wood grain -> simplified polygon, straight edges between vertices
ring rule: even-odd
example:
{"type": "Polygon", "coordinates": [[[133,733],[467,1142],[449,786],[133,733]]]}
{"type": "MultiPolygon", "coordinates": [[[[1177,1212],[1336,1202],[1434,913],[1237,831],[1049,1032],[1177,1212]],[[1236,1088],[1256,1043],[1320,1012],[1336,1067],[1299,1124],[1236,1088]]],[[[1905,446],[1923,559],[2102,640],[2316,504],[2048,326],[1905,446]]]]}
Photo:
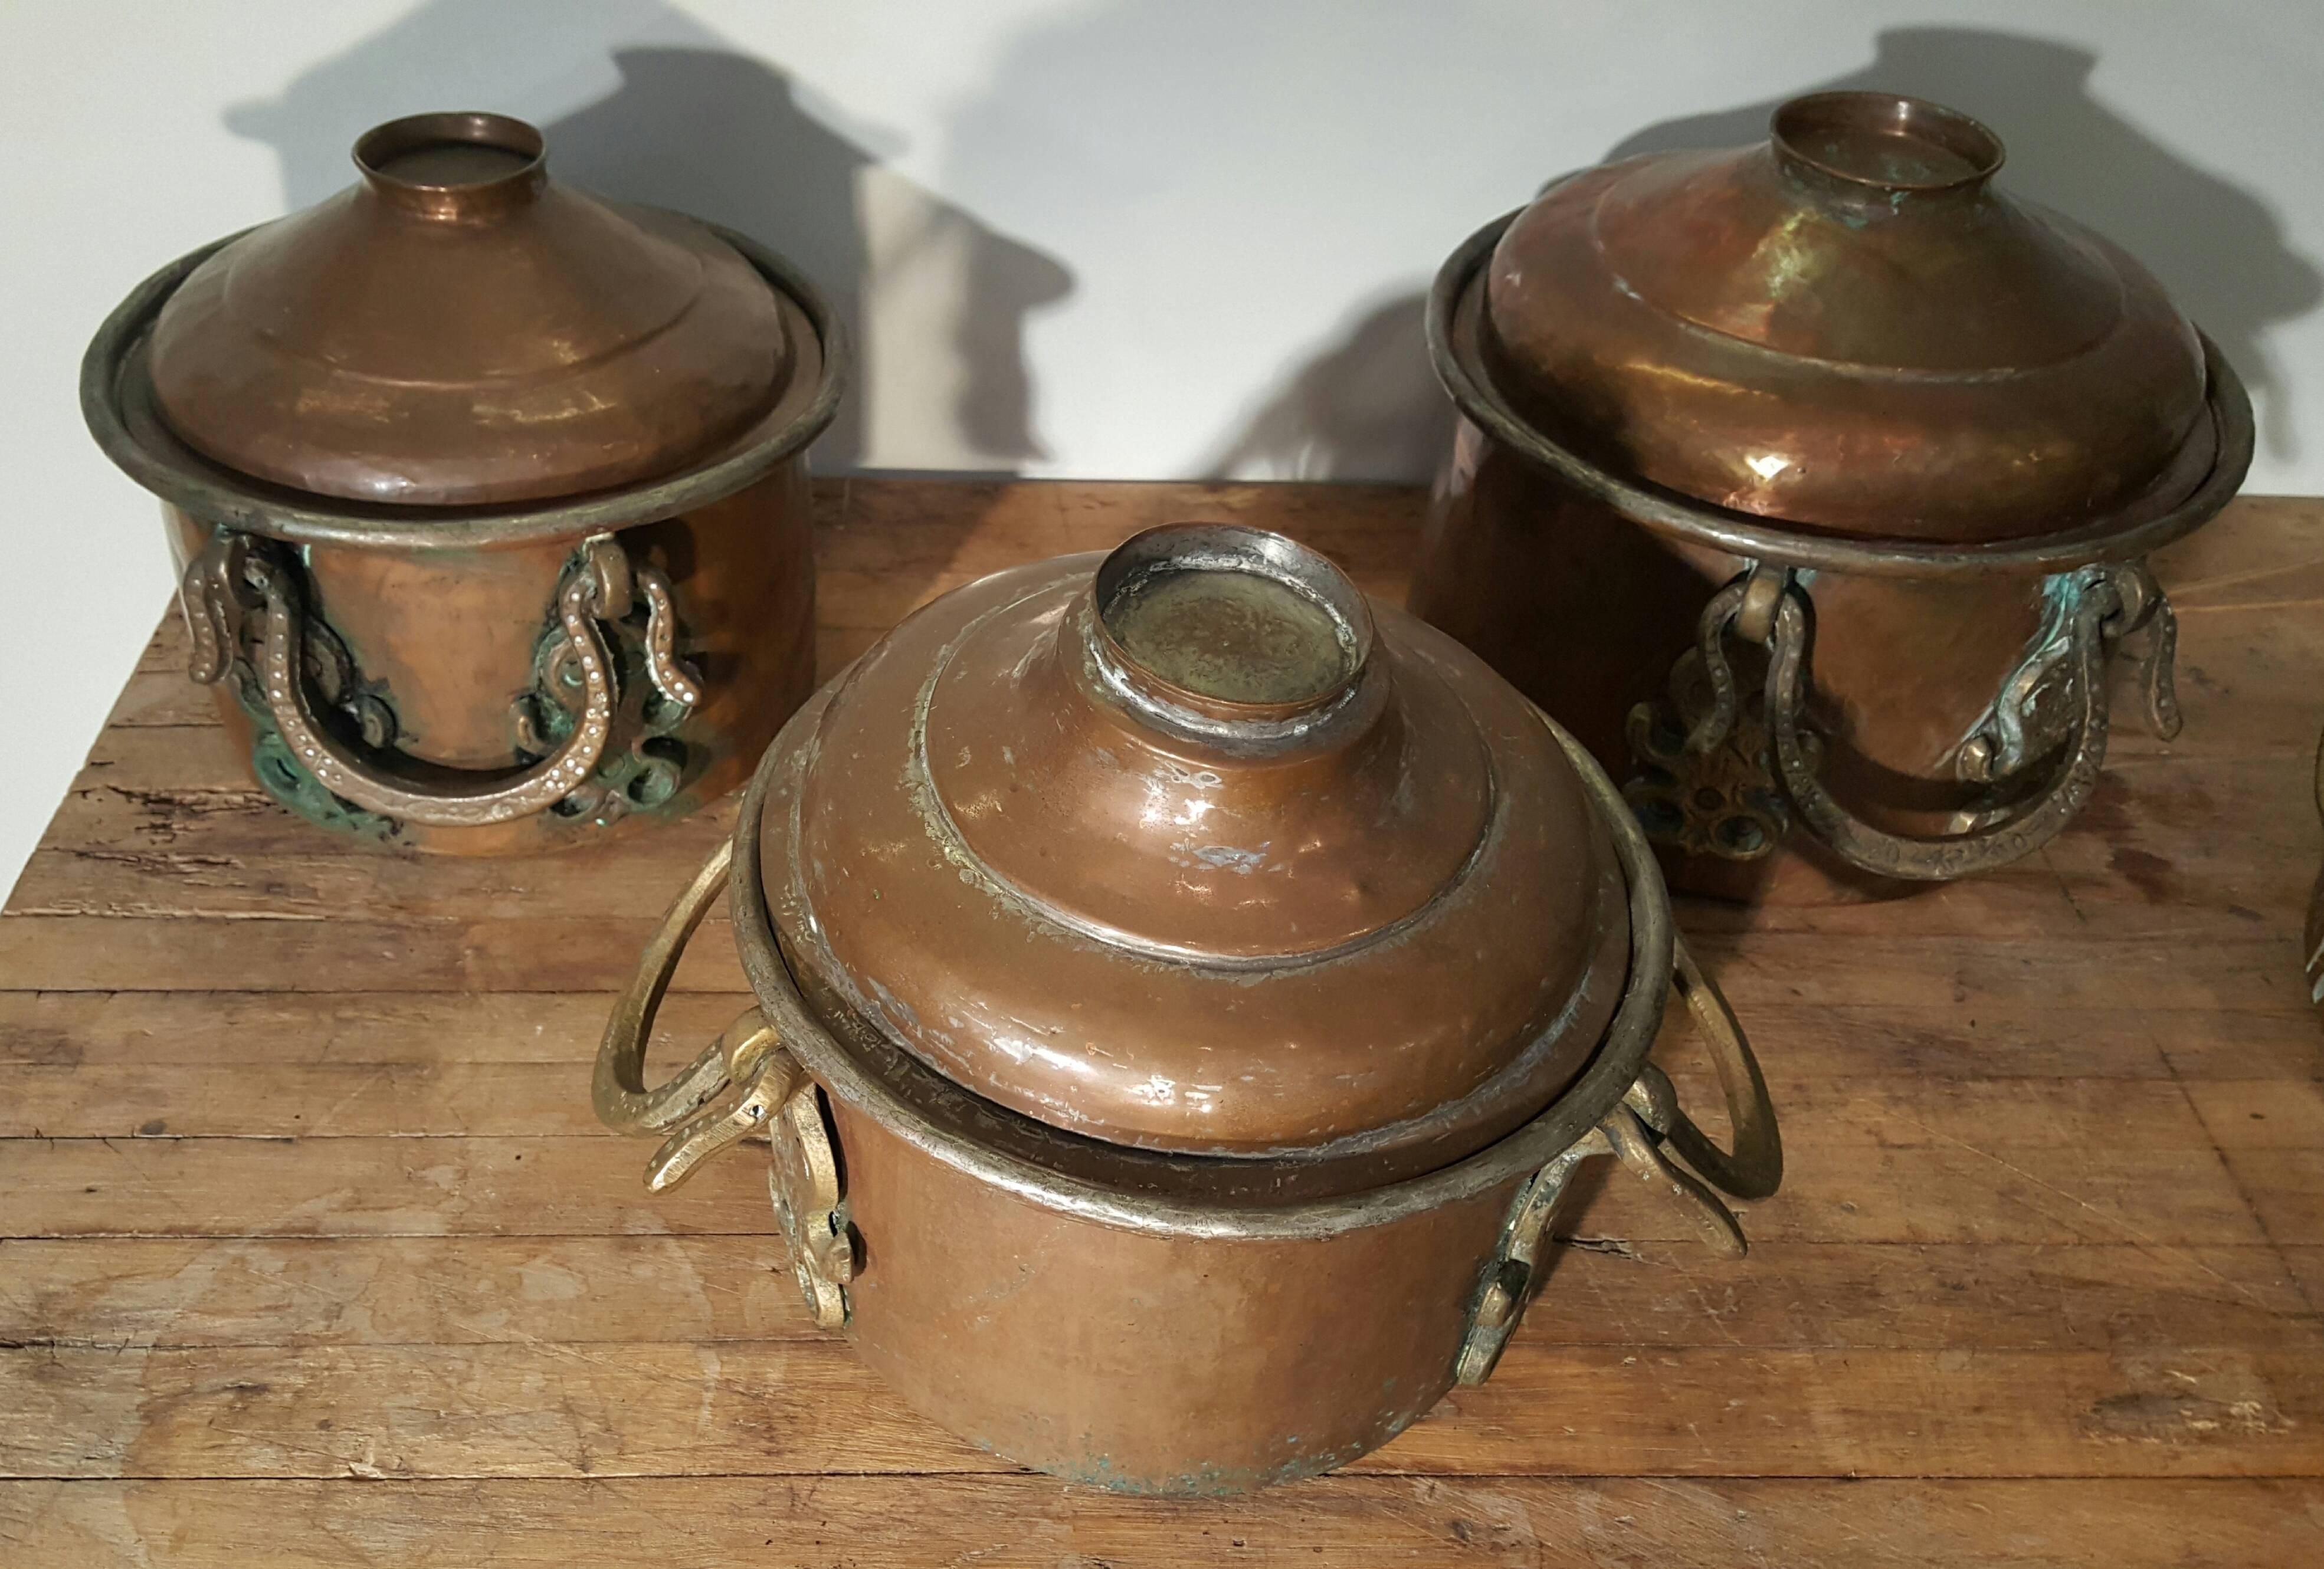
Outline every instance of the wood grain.
{"type": "Polygon", "coordinates": [[[998,1564],[1367,1569],[1391,1563],[1448,1564],[1480,1569],[1765,1564],[1815,1569],[1918,1569],[1932,1564],[2004,1569],[2121,1569],[2122,1564],[2169,1564],[2175,1569],[2291,1569],[2311,1562],[2324,1488],[2307,1481],[1902,1481],[1457,1478],[1343,1474],[1233,1502],[1141,1500],[1067,1488],[1036,1476],[607,1479],[446,1482],[0,1482],[0,1539],[41,1565],[150,1561],[176,1569],[244,1569],[254,1562],[394,1569],[442,1565],[711,1569],[739,1564],[918,1566],[998,1564]]]}
{"type": "MultiPolygon", "coordinates": [[[[2324,654],[2324,504],[2255,498],[2154,563],[2181,613],[2184,735],[2167,745],[2123,727],[2090,811],[2041,854],[1997,875],[1887,904],[1680,912],[1759,1044],[1787,1133],[1785,1190],[1748,1209],[1748,1259],[1718,1262],[1638,1184],[1594,1171],[1564,1216],[1551,1282],[1499,1369],[1351,1473],[1230,1504],[1125,1500],[1012,1472],[908,1412],[801,1311],[749,1151],[656,1200],[638,1186],[645,1152],[594,1126],[586,1082],[606,1003],[670,895],[733,821],[731,803],[661,836],[538,863],[410,861],[346,848],[291,824],[249,783],[165,619],[0,920],[0,1562],[7,1564],[1286,1563],[2287,1565],[2324,1563],[2324,1043],[2300,983],[2299,919],[2323,841],[2309,794],[2324,654]]],[[[917,603],[986,571],[1186,517],[1234,517],[1296,533],[1398,599],[1421,500],[1394,488],[852,482],[820,488],[821,660],[833,670],[917,603]]],[[[689,1054],[745,1002],[721,915],[699,934],[661,1019],[657,1060],[689,1054]]],[[[1692,1105],[1716,1101],[1697,1047],[1675,1030],[1656,1049],[1692,1105]]]]}

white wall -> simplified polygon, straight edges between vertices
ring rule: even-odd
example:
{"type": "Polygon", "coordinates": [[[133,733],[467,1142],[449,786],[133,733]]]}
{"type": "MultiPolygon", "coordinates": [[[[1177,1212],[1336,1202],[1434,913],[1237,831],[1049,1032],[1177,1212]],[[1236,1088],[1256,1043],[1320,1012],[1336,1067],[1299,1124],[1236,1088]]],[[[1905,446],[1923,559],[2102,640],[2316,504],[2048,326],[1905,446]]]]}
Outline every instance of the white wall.
{"type": "Polygon", "coordinates": [[[818,454],[818,464],[1143,479],[1201,474],[1425,477],[1443,417],[1419,349],[1417,293],[1452,244],[1559,172],[1623,148],[1752,139],[1770,101],[1820,85],[1877,85],[1937,96],[1987,119],[2012,146],[2005,182],[2089,220],[2141,254],[2237,362],[2263,408],[2255,491],[2324,493],[2324,170],[2314,124],[2324,23],[2318,0],[2007,0],[1968,5],[1870,0],[11,0],[0,8],[0,482],[9,508],[0,639],[13,766],[0,808],[0,885],[14,880],[166,601],[169,576],[152,500],[99,457],[74,406],[77,359],[99,317],[148,271],[217,234],[315,200],[348,179],[346,147],[370,123],[418,109],[489,106],[547,126],[554,169],[575,181],[720,217],[789,252],[844,299],[865,343],[862,400],[818,454]]]}

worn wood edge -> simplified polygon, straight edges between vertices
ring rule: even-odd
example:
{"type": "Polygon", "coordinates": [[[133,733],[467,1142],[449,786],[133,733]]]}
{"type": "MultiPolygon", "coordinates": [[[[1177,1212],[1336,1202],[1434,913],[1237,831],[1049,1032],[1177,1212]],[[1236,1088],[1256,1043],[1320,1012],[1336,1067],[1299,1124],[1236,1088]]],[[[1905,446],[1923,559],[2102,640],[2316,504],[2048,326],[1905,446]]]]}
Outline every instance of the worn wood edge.
{"type": "Polygon", "coordinates": [[[982,1478],[815,1476],[688,1479],[641,1486],[616,1482],[47,1482],[0,1483],[0,1536],[45,1564],[146,1558],[180,1569],[235,1569],[279,1561],[388,1569],[420,1563],[567,1565],[875,1563],[899,1569],[970,1563],[1212,1566],[1222,1562],[1369,1569],[1395,1559],[1514,1566],[1778,1563],[1811,1569],[1939,1562],[2024,1569],[2252,1569],[2310,1562],[2324,1549],[2324,1486],[2253,1480],[2150,1481],[2135,1487],[2076,1480],[1969,1482],[1914,1480],[1425,1479],[1342,1473],[1231,1501],[1134,1500],[1021,1473],[982,1478]]]}

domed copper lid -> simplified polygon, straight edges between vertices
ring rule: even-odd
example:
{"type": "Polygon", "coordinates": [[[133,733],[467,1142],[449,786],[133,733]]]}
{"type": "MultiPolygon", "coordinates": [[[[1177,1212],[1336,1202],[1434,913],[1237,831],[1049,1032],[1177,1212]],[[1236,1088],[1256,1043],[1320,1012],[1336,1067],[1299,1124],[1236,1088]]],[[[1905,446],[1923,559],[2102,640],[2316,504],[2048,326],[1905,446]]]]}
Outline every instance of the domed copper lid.
{"type": "Polygon", "coordinates": [[[866,1023],[977,1095],[1054,1125],[1123,1145],[1225,1155],[1389,1152],[1421,1168],[1471,1152],[1526,1121],[1573,1078],[1600,1041],[1625,980],[1629,922],[1618,858],[1563,750],[1525,701],[1459,646],[1402,612],[1373,606],[1324,559],[1284,537],[1242,528],[1187,523],[1142,533],[1107,557],[1071,556],[999,573],[936,601],[896,629],[777,742],[796,751],[767,797],[761,880],[788,958],[807,995],[866,1023]]]}
{"type": "Polygon", "coordinates": [[[366,133],[354,150],[362,180],[332,198],[233,241],[194,271],[162,307],[151,341],[151,379],[162,417],[178,437],[216,462],[267,482],[323,495],[380,503],[457,507],[575,495],[669,473],[751,426],[781,397],[794,372],[794,353],[775,291],[744,257],[702,226],[671,215],[603,203],[550,181],[538,131],[497,115],[452,114],[399,119],[366,133]]]}
{"type": "Polygon", "coordinates": [[[1542,433],[1593,463],[1714,505],[1849,534],[1943,542],[2013,540],[2176,504],[2205,478],[2216,447],[2200,338],[2137,262],[2063,216],[2014,199],[1992,182],[2004,151],[1994,133],[1963,115],[1919,100],[1873,93],[1828,93],[1794,100],[1775,112],[1769,142],[1737,151],[1650,153],[1561,180],[1510,225],[1491,254],[1479,337],[1488,373],[1542,433]]]}

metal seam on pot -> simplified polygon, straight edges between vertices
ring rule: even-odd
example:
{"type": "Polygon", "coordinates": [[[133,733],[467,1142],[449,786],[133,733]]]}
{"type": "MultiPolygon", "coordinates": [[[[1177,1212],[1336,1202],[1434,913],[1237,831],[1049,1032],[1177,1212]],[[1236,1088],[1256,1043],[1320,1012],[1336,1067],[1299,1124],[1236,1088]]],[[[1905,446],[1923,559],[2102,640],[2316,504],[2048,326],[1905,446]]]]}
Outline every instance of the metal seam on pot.
{"type": "Polygon", "coordinates": [[[1470,364],[1453,341],[1455,315],[1462,309],[1486,260],[1522,208],[1484,225],[1448,257],[1431,285],[1425,326],[1430,355],[1440,381],[1462,415],[1493,438],[1635,522],[1649,528],[1750,559],[1881,575],[1946,576],[2018,570],[2051,571],[2096,561],[2137,557],[2184,536],[2218,512],[2239,489],[2255,453],[2255,428],[2248,394],[2216,344],[2199,331],[2205,360],[2207,404],[2218,445],[2210,470],[2184,500],[2165,512],[2128,528],[2107,523],[1994,544],[1952,546],[1803,532],[1610,473],[1532,428],[1500,396],[1481,367],[1470,364]]]}
{"type": "Polygon", "coordinates": [[[835,417],[851,369],[845,329],[817,289],[778,253],[730,229],[683,214],[646,206],[659,216],[705,229],[735,249],[778,294],[805,315],[821,344],[822,374],[815,397],[783,428],[731,456],[660,480],[590,494],[580,500],[514,509],[429,509],[427,517],[396,516],[423,509],[312,506],[292,492],[198,459],[203,468],[190,469],[152,451],[130,431],[123,412],[123,379],[167,299],[204,261],[252,232],[247,228],[183,255],[144,280],[104,321],[83,357],[78,390],[84,417],[106,454],[134,479],[171,504],[212,524],[300,544],[420,551],[474,549],[553,541],[683,513],[741,491],[803,450],[835,417]]]}
{"type": "MultiPolygon", "coordinates": [[[[779,740],[768,750],[742,799],[729,889],[735,940],[744,970],[786,1045],[830,1093],[905,1142],[966,1175],[1043,1207],[1118,1228],[1153,1234],[1214,1238],[1319,1239],[1418,1216],[1534,1171],[1597,1127],[1636,1081],[1660,1026],[1675,956],[1670,904],[1650,849],[1609,779],[1579,745],[1537,709],[1536,715],[1563,750],[1610,835],[1628,885],[1631,925],[1630,959],[1622,999],[1597,1051],[1575,1081],[1528,1123],[1479,1152],[1433,1172],[1350,1196],[1275,1207],[1211,1205],[1122,1192],[983,1145],[969,1135],[940,1127],[878,1083],[814,1015],[778,950],[761,864],[765,797],[787,754],[779,740]]],[[[983,1101],[985,1113],[1031,1124],[1034,1119],[983,1101]]]]}

